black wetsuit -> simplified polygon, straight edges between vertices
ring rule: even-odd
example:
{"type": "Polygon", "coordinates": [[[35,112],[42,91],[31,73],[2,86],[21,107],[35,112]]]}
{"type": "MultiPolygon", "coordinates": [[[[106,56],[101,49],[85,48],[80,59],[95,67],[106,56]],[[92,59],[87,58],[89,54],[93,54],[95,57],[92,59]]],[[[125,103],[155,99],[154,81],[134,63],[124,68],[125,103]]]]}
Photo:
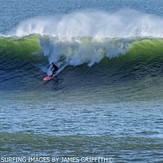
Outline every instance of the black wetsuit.
{"type": "Polygon", "coordinates": [[[52,64],[51,72],[52,70],[51,78],[59,68],[53,63],[52,64]]]}

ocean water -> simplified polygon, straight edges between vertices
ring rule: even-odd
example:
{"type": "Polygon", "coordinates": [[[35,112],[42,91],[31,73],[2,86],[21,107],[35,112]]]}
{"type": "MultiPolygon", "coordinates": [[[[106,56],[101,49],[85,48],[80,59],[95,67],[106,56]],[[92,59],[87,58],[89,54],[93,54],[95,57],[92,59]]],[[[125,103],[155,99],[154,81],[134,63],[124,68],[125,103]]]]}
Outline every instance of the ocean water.
{"type": "Polygon", "coordinates": [[[147,163],[163,163],[163,81],[163,2],[159,0],[95,0],[64,0],[60,1],[54,0],[20,0],[8,0],[4,1],[0,0],[0,162],[91,162],[126,163],[130,162],[147,163]],[[52,81],[46,83],[41,79],[51,73],[50,68],[51,62],[55,62],[59,67],[59,71],[52,81]]]}

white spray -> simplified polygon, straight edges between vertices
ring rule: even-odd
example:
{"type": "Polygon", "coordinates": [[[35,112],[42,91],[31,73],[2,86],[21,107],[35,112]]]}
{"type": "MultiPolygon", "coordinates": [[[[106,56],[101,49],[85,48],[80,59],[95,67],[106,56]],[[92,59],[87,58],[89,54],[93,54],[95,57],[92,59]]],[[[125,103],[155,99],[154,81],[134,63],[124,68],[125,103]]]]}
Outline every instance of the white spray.
{"type": "Polygon", "coordinates": [[[19,24],[16,30],[16,36],[22,36],[27,35],[35,33],[43,35],[46,35],[62,37],[80,37],[84,36],[99,37],[129,37],[137,36],[138,37],[163,37],[163,19],[158,16],[146,14],[135,10],[125,9],[113,13],[98,11],[82,11],[70,13],[66,15],[60,16],[38,17],[27,20],[19,24]]]}
{"type": "Polygon", "coordinates": [[[49,59],[49,63],[53,62],[57,62],[61,70],[67,65],[72,65],[74,66],[86,63],[90,66],[101,61],[105,57],[109,57],[111,58],[127,52],[129,48],[131,43],[137,39],[141,39],[145,37],[163,38],[163,20],[161,17],[142,13],[138,11],[127,9],[112,13],[99,11],[83,11],[75,12],[60,16],[38,17],[31,19],[25,21],[18,25],[15,35],[19,36],[23,36],[31,34],[40,34],[40,44],[44,53],[49,59]]]}

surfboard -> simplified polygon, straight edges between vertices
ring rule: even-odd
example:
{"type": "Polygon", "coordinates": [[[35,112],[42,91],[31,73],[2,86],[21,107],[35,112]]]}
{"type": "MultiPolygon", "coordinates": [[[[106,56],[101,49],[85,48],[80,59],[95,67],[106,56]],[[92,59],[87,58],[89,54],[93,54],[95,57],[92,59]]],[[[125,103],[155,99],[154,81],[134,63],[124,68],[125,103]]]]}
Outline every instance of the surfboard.
{"type": "Polygon", "coordinates": [[[53,76],[54,77],[48,76],[47,76],[43,78],[43,81],[49,81],[53,79],[55,77],[53,76]]]}
{"type": "Polygon", "coordinates": [[[43,81],[48,81],[46,83],[51,80],[54,79],[55,75],[56,77],[58,73],[59,74],[67,65],[67,64],[66,62],[63,66],[62,64],[62,68],[61,66],[58,71],[51,77],[52,76],[47,76],[43,78],[43,81]]]}

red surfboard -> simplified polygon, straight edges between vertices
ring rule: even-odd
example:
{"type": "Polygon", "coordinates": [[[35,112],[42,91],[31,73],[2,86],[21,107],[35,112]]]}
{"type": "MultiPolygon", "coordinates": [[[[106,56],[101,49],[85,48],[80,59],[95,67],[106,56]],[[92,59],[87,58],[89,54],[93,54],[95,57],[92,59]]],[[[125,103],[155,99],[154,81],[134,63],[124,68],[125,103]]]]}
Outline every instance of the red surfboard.
{"type": "Polygon", "coordinates": [[[43,81],[49,81],[53,79],[55,77],[48,76],[46,77],[45,78],[44,76],[43,81]]]}

